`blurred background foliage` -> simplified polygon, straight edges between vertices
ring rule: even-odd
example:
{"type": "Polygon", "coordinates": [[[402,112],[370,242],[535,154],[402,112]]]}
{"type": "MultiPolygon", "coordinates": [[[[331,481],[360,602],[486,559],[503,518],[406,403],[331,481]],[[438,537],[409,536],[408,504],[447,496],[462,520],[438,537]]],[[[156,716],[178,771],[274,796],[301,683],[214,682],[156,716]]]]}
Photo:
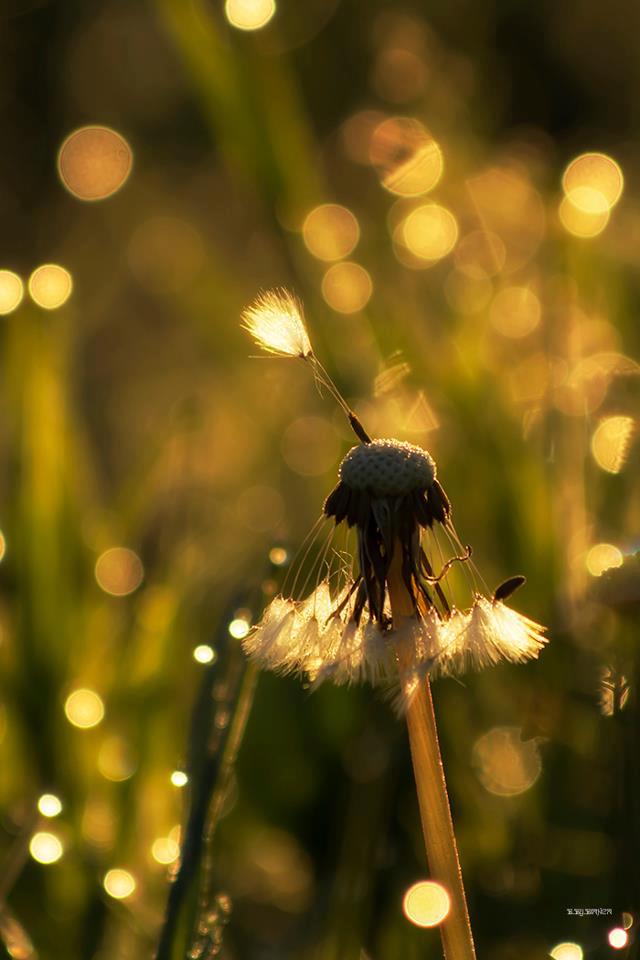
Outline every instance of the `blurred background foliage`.
{"type": "Polygon", "coordinates": [[[384,960],[441,956],[438,934],[407,921],[402,896],[426,872],[404,726],[370,689],[324,688],[310,696],[296,681],[244,673],[239,643],[312,525],[352,439],[328,399],[319,396],[300,364],[250,359],[255,350],[238,328],[240,310],[261,288],[288,285],[304,299],[314,346],[372,434],[419,442],[434,454],[461,534],[491,587],[517,571],[529,578],[515,605],[550,628],[551,644],[537,663],[435,684],[442,745],[479,956],[499,960],[614,956],[608,932],[626,925],[631,957],[638,903],[638,715],[633,688],[635,661],[633,552],[640,547],[637,426],[639,357],[638,6],[624,1],[359,3],[348,0],[150,0],[146,3],[6,0],[1,16],[0,92],[5,146],[0,152],[2,409],[0,424],[1,630],[0,931],[6,956],[109,960],[153,956],[189,818],[199,831],[212,796],[207,845],[196,844],[169,956],[384,960]],[[623,611],[601,588],[619,568],[630,578],[623,611]]]}

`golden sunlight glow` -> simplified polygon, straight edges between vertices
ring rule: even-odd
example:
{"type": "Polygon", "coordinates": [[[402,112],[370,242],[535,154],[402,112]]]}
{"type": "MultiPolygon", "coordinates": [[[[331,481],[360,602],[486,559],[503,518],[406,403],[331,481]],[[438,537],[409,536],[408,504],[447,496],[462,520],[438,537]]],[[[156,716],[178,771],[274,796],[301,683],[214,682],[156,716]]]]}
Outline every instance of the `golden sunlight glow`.
{"type": "Polygon", "coordinates": [[[620,472],[626,460],[629,444],[634,431],[635,424],[633,418],[626,416],[613,416],[602,420],[594,432],[591,442],[591,452],[596,462],[604,471],[615,474],[620,472]]]}
{"type": "Polygon", "coordinates": [[[520,727],[493,727],[477,740],[472,750],[472,760],[478,778],[487,791],[498,796],[512,796],[520,794],[532,787],[541,773],[542,763],[537,743],[534,739],[522,741],[520,727]]]}
{"type": "Polygon", "coordinates": [[[2,531],[0,531],[0,563],[4,559],[6,552],[6,539],[2,531]]]}
{"type": "Polygon", "coordinates": [[[356,313],[364,308],[372,295],[373,285],[370,274],[360,265],[351,261],[344,261],[333,265],[328,269],[323,278],[321,287],[323,296],[328,305],[335,311],[345,314],[356,313]]]}
{"type": "Polygon", "coordinates": [[[608,210],[618,202],[623,190],[624,180],[621,168],[613,158],[601,153],[592,152],[580,155],[568,165],[563,175],[562,184],[565,195],[570,198],[573,205],[584,212],[594,214],[608,210]]]}
{"type": "Polygon", "coordinates": [[[118,868],[114,868],[107,871],[103,880],[103,886],[108,895],[115,899],[125,899],[132,895],[136,888],[136,881],[130,872],[126,870],[118,868]]]}
{"type": "Polygon", "coordinates": [[[174,770],[171,774],[170,779],[171,783],[176,787],[181,788],[187,785],[188,781],[188,776],[184,771],[180,770],[174,770]]]}
{"type": "Polygon", "coordinates": [[[256,30],[263,27],[271,20],[275,13],[276,7],[274,0],[226,0],[225,7],[225,14],[229,23],[239,29],[249,31],[256,30]]]}
{"type": "Polygon", "coordinates": [[[605,228],[609,220],[609,208],[598,212],[591,212],[581,209],[573,203],[570,195],[563,198],[558,211],[560,221],[566,230],[574,236],[587,239],[599,235],[605,228]]]}
{"type": "Polygon", "coordinates": [[[4,269],[0,271],[0,315],[7,315],[16,309],[22,301],[24,294],[24,287],[21,278],[16,274],[9,270],[4,269]]]}
{"type": "Polygon", "coordinates": [[[541,316],[541,306],[538,297],[530,288],[523,286],[512,286],[503,289],[497,293],[491,305],[489,314],[491,322],[495,329],[503,335],[514,339],[525,337],[538,326],[541,316]]]}
{"type": "Polygon", "coordinates": [[[447,890],[438,883],[431,881],[421,881],[412,885],[406,892],[403,899],[403,911],[408,920],[420,927],[432,927],[441,923],[449,913],[450,907],[450,899],[447,890]]]}
{"type": "Polygon", "coordinates": [[[176,840],[169,837],[160,837],[153,841],[151,849],[151,853],[154,860],[161,864],[167,865],[176,861],[180,854],[180,848],[176,840]]]}
{"type": "Polygon", "coordinates": [[[68,300],[73,288],[72,275],[64,268],[55,264],[45,264],[35,269],[29,278],[28,285],[30,296],[37,305],[48,310],[58,309],[68,300]]]}
{"type": "Polygon", "coordinates": [[[216,658],[216,652],[211,646],[204,644],[195,647],[192,654],[194,659],[197,662],[204,665],[210,664],[214,662],[216,658]]]}
{"type": "Polygon", "coordinates": [[[61,181],[70,193],[78,199],[85,201],[95,201],[104,199],[116,193],[124,184],[128,178],[132,168],[133,158],[131,147],[121,135],[108,127],[91,125],[79,129],[71,133],[62,144],[58,156],[58,170],[61,181]]]}
{"type": "Polygon", "coordinates": [[[53,818],[59,815],[62,810],[62,802],[55,794],[45,793],[39,797],[37,805],[38,811],[44,816],[48,818],[53,818]]]}
{"type": "Polygon", "coordinates": [[[443,170],[443,156],[440,147],[420,122],[412,118],[394,117],[385,120],[376,126],[371,136],[369,151],[370,162],[376,169],[382,185],[392,194],[403,197],[414,197],[419,196],[433,189],[440,180],[443,170]]]}
{"type": "Polygon", "coordinates": [[[554,960],[583,960],[583,950],[577,943],[569,942],[561,942],[552,948],[549,955],[554,960]]]}
{"type": "Polygon", "coordinates": [[[420,260],[430,263],[438,261],[447,255],[455,246],[458,235],[458,228],[456,220],[450,211],[440,205],[431,203],[419,206],[409,213],[402,225],[400,235],[404,244],[411,253],[420,260]]]}
{"type": "Polygon", "coordinates": [[[339,260],[349,255],[357,245],[360,235],[359,223],[353,213],[345,207],[337,204],[330,203],[321,205],[311,210],[305,219],[302,229],[304,242],[308,249],[316,258],[326,261],[339,260]]]}
{"type": "Polygon", "coordinates": [[[31,839],[29,846],[29,851],[34,860],[42,864],[46,865],[54,863],[62,857],[64,850],[63,846],[59,838],[55,834],[44,831],[40,831],[35,833],[31,839]]]}
{"type": "Polygon", "coordinates": [[[242,617],[235,618],[229,623],[228,630],[229,634],[235,639],[243,639],[249,633],[250,625],[248,621],[242,617]]]}
{"type": "Polygon", "coordinates": [[[95,566],[95,578],[101,589],[110,595],[119,597],[128,595],[137,589],[143,581],[144,571],[141,560],[135,552],[125,547],[112,547],[103,552],[98,559],[95,566]]]}
{"type": "Polygon", "coordinates": [[[102,721],[105,711],[103,701],[95,691],[85,688],[79,688],[71,693],[66,699],[64,708],[67,718],[71,724],[81,729],[89,729],[96,726],[102,721]]]}
{"type": "Polygon", "coordinates": [[[611,947],[615,949],[623,949],[627,945],[629,938],[628,933],[622,928],[618,927],[611,930],[608,935],[608,941],[611,947]]]}
{"type": "Polygon", "coordinates": [[[607,543],[600,543],[591,547],[587,553],[585,561],[588,572],[593,576],[599,576],[605,571],[612,568],[622,566],[623,562],[623,556],[619,548],[614,545],[607,543]]]}
{"type": "Polygon", "coordinates": [[[99,772],[108,780],[114,782],[122,782],[131,778],[135,772],[137,765],[133,752],[126,740],[118,736],[110,736],[104,740],[98,753],[97,764],[99,772]]]}

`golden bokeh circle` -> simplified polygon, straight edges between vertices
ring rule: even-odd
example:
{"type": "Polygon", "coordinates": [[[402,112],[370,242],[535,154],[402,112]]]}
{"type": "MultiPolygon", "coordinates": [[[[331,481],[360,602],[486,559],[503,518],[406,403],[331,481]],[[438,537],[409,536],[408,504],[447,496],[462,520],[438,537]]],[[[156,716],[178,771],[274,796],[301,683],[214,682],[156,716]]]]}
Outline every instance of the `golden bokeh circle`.
{"type": "Polygon", "coordinates": [[[81,729],[89,729],[99,724],[104,717],[105,710],[103,702],[99,695],[93,690],[86,688],[80,688],[71,692],[65,702],[64,708],[67,718],[71,724],[81,729]]]}
{"type": "Polygon", "coordinates": [[[64,850],[61,840],[53,833],[46,831],[38,831],[32,837],[29,844],[29,851],[32,857],[39,863],[45,865],[49,865],[55,863],[62,857],[64,850]]]}
{"type": "Polygon", "coordinates": [[[29,293],[33,301],[43,309],[52,310],[59,308],[69,299],[73,289],[73,283],[71,275],[64,267],[56,264],[45,264],[36,268],[32,273],[28,282],[29,293]]]}
{"type": "Polygon", "coordinates": [[[472,753],[473,766],[480,781],[487,791],[497,796],[516,796],[531,788],[538,778],[542,769],[542,763],[536,739],[522,740],[520,727],[496,726],[480,737],[474,745],[472,753]]]}
{"type": "Polygon", "coordinates": [[[593,458],[601,469],[612,474],[619,473],[625,463],[629,445],[635,429],[635,423],[632,417],[626,416],[611,416],[604,419],[600,422],[593,434],[591,441],[591,450],[593,458]]]}
{"type": "Polygon", "coordinates": [[[372,133],[369,146],[369,160],[376,170],[383,187],[394,195],[404,197],[417,197],[433,189],[441,178],[444,166],[442,150],[423,125],[417,119],[404,117],[392,117],[384,120],[376,126],[372,133]]]}
{"type": "Polygon", "coordinates": [[[598,236],[608,224],[610,215],[608,208],[595,212],[582,209],[572,202],[572,194],[563,197],[559,207],[558,214],[562,226],[572,235],[583,239],[588,239],[598,236]]]}
{"type": "Polygon", "coordinates": [[[622,566],[624,559],[622,553],[618,547],[612,544],[606,543],[598,543],[591,547],[587,553],[585,560],[588,572],[595,577],[599,576],[607,570],[616,567],[622,566]]]}
{"type": "Polygon", "coordinates": [[[446,889],[440,884],[433,881],[419,881],[411,886],[406,892],[403,899],[403,911],[406,917],[417,926],[425,928],[437,926],[446,918],[450,909],[450,898],[446,889]]]}
{"type": "Polygon", "coordinates": [[[404,245],[414,257],[427,263],[434,263],[445,257],[455,246],[458,236],[458,227],[456,219],[449,210],[439,204],[429,203],[420,205],[411,211],[401,225],[400,237],[404,245]]]}
{"type": "Polygon", "coordinates": [[[144,577],[144,570],[141,560],[133,550],[123,547],[112,547],[103,552],[97,559],[95,567],[95,577],[98,584],[103,591],[113,596],[120,597],[125,596],[135,591],[140,585],[144,577]]]}
{"type": "Polygon", "coordinates": [[[304,242],[308,250],[317,258],[324,261],[333,261],[342,259],[351,253],[359,241],[360,231],[357,219],[349,209],[339,204],[327,203],[316,207],[309,212],[304,221],[302,231],[304,242]]]}
{"type": "Polygon", "coordinates": [[[7,315],[14,311],[20,304],[24,295],[24,286],[20,277],[12,271],[4,269],[0,271],[0,315],[7,315]]]}
{"type": "Polygon", "coordinates": [[[373,292],[373,283],[370,275],[364,267],[352,261],[343,261],[333,265],[328,269],[323,278],[321,288],[323,297],[329,306],[336,311],[345,314],[351,314],[361,311],[366,306],[373,292]]]}
{"type": "Polygon", "coordinates": [[[131,896],[136,890],[136,882],[134,877],[129,871],[119,868],[114,868],[107,871],[103,880],[103,886],[108,895],[115,899],[125,899],[131,896]]]}
{"type": "Polygon", "coordinates": [[[555,945],[548,955],[555,960],[583,960],[583,950],[577,943],[571,942],[562,942],[555,945]]]}
{"type": "Polygon", "coordinates": [[[133,153],[130,146],[121,134],[105,126],[91,125],[77,129],[66,138],[58,152],[58,170],[61,181],[68,191],[78,199],[85,201],[95,201],[105,199],[116,193],[126,182],[131,172],[133,161],[133,153]]]}
{"type": "Polygon", "coordinates": [[[229,23],[236,28],[246,31],[254,31],[262,28],[272,19],[276,11],[275,0],[226,0],[225,7],[225,15],[229,23]]]}
{"type": "Polygon", "coordinates": [[[611,157],[603,153],[595,152],[587,152],[577,157],[569,163],[563,175],[562,186],[565,194],[571,197],[574,205],[588,213],[595,213],[613,207],[618,201],[624,188],[624,178],[620,165],[611,157]]]}

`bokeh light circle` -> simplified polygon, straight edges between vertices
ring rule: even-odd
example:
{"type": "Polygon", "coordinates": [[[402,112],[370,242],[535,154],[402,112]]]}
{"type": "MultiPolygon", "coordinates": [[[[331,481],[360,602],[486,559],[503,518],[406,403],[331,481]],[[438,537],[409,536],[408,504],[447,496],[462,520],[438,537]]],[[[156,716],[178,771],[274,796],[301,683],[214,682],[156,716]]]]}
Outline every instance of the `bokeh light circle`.
{"type": "Polygon", "coordinates": [[[24,286],[20,277],[12,271],[4,269],[0,271],[0,315],[7,315],[14,311],[21,303],[24,295],[24,286]]]}
{"type": "Polygon", "coordinates": [[[498,796],[515,796],[524,792],[534,785],[542,770],[542,763],[537,743],[534,739],[522,740],[520,727],[496,726],[479,738],[474,745],[472,753],[473,765],[479,780],[488,792],[498,796]]]}
{"type": "Polygon", "coordinates": [[[140,585],[144,577],[144,569],[141,561],[137,554],[129,548],[121,547],[112,547],[103,552],[96,561],[95,570],[95,577],[98,584],[103,591],[113,596],[120,597],[125,596],[135,591],[140,585]]]}
{"type": "Polygon", "coordinates": [[[49,818],[53,818],[59,815],[62,810],[62,802],[55,794],[45,793],[40,796],[38,800],[37,807],[42,816],[49,818]]]}
{"type": "Polygon", "coordinates": [[[373,283],[370,275],[364,267],[352,261],[344,261],[335,264],[328,269],[323,278],[321,288],[324,299],[331,308],[337,312],[345,314],[351,314],[361,311],[367,304],[373,292],[373,283]]]}
{"type": "Polygon", "coordinates": [[[571,942],[562,942],[555,945],[548,955],[555,960],[583,960],[583,950],[577,943],[571,942]]]}
{"type": "Polygon", "coordinates": [[[436,926],[442,922],[448,914],[450,909],[450,898],[446,889],[441,885],[433,881],[421,881],[412,885],[406,892],[403,899],[403,911],[406,917],[414,924],[424,928],[436,926]]]}
{"type": "Polygon", "coordinates": [[[591,212],[581,209],[572,202],[571,195],[564,197],[560,204],[558,215],[561,223],[570,234],[579,238],[586,239],[598,236],[607,226],[609,219],[609,209],[598,212],[591,212]]]}
{"type": "Polygon", "coordinates": [[[318,206],[311,210],[305,218],[302,229],[303,238],[307,248],[316,258],[326,261],[339,260],[349,255],[357,245],[360,235],[359,223],[353,213],[346,207],[332,203],[318,206]]]}
{"type": "Polygon", "coordinates": [[[47,831],[37,831],[30,840],[29,851],[32,857],[40,864],[47,865],[55,863],[62,857],[64,850],[61,840],[54,834],[47,831]]]}
{"type": "Polygon", "coordinates": [[[629,445],[635,429],[635,423],[633,418],[626,416],[612,416],[602,420],[594,432],[591,441],[591,450],[593,458],[601,469],[612,474],[619,473],[625,463],[629,445]]]}
{"type": "Polygon", "coordinates": [[[122,135],[105,126],[90,125],[80,128],[69,135],[63,143],[58,153],[58,171],[62,182],[69,192],[78,199],[85,201],[97,201],[111,196],[123,186],[130,174],[133,162],[133,154],[131,148],[122,135]]]}
{"type": "Polygon", "coordinates": [[[192,654],[194,660],[198,663],[205,665],[212,664],[216,659],[216,652],[210,645],[202,644],[195,647],[192,654]]]}
{"type": "Polygon", "coordinates": [[[629,938],[627,931],[620,927],[614,928],[608,933],[608,941],[611,947],[615,949],[622,949],[627,946],[629,938]]]}
{"type": "Polygon", "coordinates": [[[104,888],[108,895],[115,899],[125,899],[131,896],[135,892],[136,886],[136,882],[134,877],[129,871],[119,868],[111,868],[105,875],[103,881],[104,888]]]}
{"type": "Polygon", "coordinates": [[[72,292],[73,284],[71,274],[62,266],[55,264],[44,264],[35,269],[30,276],[28,283],[29,294],[34,302],[43,309],[52,310],[59,308],[68,300],[72,292]]]}
{"type": "Polygon", "coordinates": [[[433,189],[442,177],[444,162],[441,148],[417,119],[403,117],[391,117],[379,123],[372,132],[369,147],[369,161],[375,167],[383,187],[394,195],[404,197],[417,197],[433,189]]]}
{"type": "Polygon", "coordinates": [[[225,7],[225,14],[228,21],[231,25],[241,30],[250,31],[261,29],[272,19],[276,10],[275,0],[226,0],[225,7]]]}
{"type": "Polygon", "coordinates": [[[587,213],[598,213],[611,208],[618,202],[624,188],[624,177],[619,164],[611,157],[603,153],[589,152],[577,157],[569,163],[563,175],[562,184],[565,195],[570,198],[575,206],[587,213]]]}
{"type": "Polygon", "coordinates": [[[151,849],[151,853],[154,860],[158,863],[165,865],[171,864],[177,860],[180,854],[180,847],[176,840],[170,837],[160,837],[153,841],[151,849]]]}
{"type": "Polygon", "coordinates": [[[598,543],[591,547],[587,553],[585,562],[588,572],[593,576],[599,576],[607,570],[613,568],[622,566],[624,558],[619,548],[612,544],[606,543],[598,543]]]}
{"type": "Polygon", "coordinates": [[[104,717],[105,710],[103,702],[99,695],[93,690],[86,688],[79,688],[70,693],[65,702],[64,708],[67,718],[72,725],[82,729],[89,729],[99,724],[104,717]]]}
{"type": "Polygon", "coordinates": [[[418,206],[408,214],[401,227],[401,240],[412,255],[422,261],[429,262],[435,262],[446,256],[455,246],[458,236],[458,228],[456,220],[452,213],[447,209],[438,204],[431,203],[418,206]]]}

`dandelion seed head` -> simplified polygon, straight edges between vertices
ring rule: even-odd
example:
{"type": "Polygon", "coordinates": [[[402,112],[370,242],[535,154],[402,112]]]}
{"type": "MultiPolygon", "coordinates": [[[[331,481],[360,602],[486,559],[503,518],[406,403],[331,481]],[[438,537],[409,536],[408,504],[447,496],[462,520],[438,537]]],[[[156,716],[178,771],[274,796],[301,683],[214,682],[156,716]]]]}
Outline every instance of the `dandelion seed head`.
{"type": "Polygon", "coordinates": [[[258,345],[267,352],[284,357],[297,357],[305,359],[311,357],[313,353],[302,315],[302,308],[298,300],[286,289],[275,289],[262,294],[242,313],[242,325],[250,334],[258,345]]]}
{"type": "Polygon", "coordinates": [[[436,470],[435,463],[429,454],[419,446],[395,440],[373,440],[370,444],[354,446],[342,461],[339,471],[340,479],[353,490],[370,490],[377,496],[400,496],[414,490],[428,488],[435,478],[436,470]]]}

